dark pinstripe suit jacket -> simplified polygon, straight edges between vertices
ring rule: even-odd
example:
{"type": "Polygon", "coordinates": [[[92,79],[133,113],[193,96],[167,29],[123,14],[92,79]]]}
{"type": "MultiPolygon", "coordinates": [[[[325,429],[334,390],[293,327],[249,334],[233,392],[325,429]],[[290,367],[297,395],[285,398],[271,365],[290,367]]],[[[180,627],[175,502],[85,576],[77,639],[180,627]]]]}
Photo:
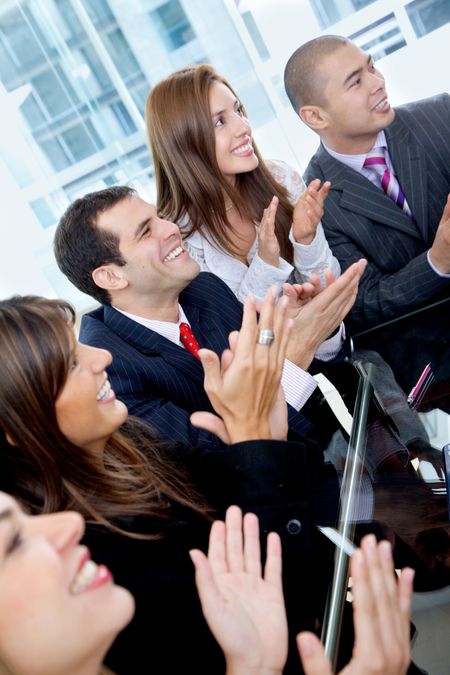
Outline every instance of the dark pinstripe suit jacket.
{"type": "MultiPolygon", "coordinates": [[[[412,222],[385,193],[360,174],[332,157],[321,145],[309,164],[304,175],[306,183],[315,178],[331,181],[331,189],[325,204],[325,212],[322,221],[328,242],[344,270],[357,259],[365,257],[369,263],[360,283],[358,296],[352,311],[350,327],[353,333],[395,318],[438,300],[450,297],[450,280],[438,276],[428,264],[426,253],[433,241],[450,188],[450,95],[441,94],[397,108],[394,121],[385,131],[389,151],[397,176],[414,214],[416,223],[412,222]]],[[[426,362],[431,361],[437,369],[449,361],[450,301],[443,306],[378,332],[360,341],[359,345],[379,350],[391,365],[404,387],[409,387],[417,378],[426,362]],[[402,346],[398,344],[398,335],[402,335],[402,346]]]]}
{"type": "MultiPolygon", "coordinates": [[[[105,305],[84,316],[81,323],[80,336],[81,342],[109,350],[113,356],[113,363],[108,368],[108,374],[116,394],[128,407],[130,414],[146,419],[164,437],[196,447],[211,448],[223,447],[221,443],[215,436],[191,426],[189,419],[191,413],[198,410],[212,410],[203,386],[203,370],[200,361],[182,347],[176,345],[160,335],[128,318],[110,306],[105,305]]],[[[200,345],[221,354],[228,345],[228,335],[232,331],[240,328],[242,317],[242,305],[225,283],[212,273],[201,272],[180,295],[180,302],[200,345]]],[[[299,434],[311,430],[311,424],[300,414],[290,407],[289,414],[290,427],[299,434]]]]}

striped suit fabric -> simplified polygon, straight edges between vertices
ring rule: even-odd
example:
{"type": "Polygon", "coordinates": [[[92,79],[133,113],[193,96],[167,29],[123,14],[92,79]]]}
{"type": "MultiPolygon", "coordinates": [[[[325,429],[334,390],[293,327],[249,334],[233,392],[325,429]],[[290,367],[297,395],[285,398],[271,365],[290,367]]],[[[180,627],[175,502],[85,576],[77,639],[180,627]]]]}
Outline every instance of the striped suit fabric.
{"type": "MultiPolygon", "coordinates": [[[[80,327],[80,339],[83,343],[109,350],[114,358],[107,370],[113,388],[118,398],[126,404],[131,414],[146,419],[163,437],[192,446],[213,449],[223,447],[220,441],[212,434],[192,427],[189,418],[191,413],[198,410],[212,411],[211,405],[203,388],[203,369],[199,360],[190,352],[130,319],[110,306],[105,305],[84,316],[80,327]]],[[[221,354],[228,345],[228,336],[231,331],[239,329],[242,321],[242,305],[225,283],[213,274],[202,271],[180,295],[180,302],[200,345],[221,354]]],[[[301,414],[289,407],[289,428],[300,434],[309,433],[313,427],[301,414]]]]}
{"type": "MultiPolygon", "coordinates": [[[[332,157],[321,145],[309,163],[304,176],[306,183],[315,178],[332,181],[322,221],[327,239],[343,270],[361,257],[368,259],[368,265],[359,286],[358,296],[352,311],[353,331],[360,331],[400,316],[433,302],[450,297],[450,279],[438,276],[428,264],[427,252],[433,242],[450,189],[450,96],[446,93],[396,108],[395,120],[385,130],[389,152],[395,171],[415,218],[414,222],[380,189],[363,176],[332,157]]],[[[433,321],[438,321],[426,338],[430,343],[424,347],[423,361],[429,356],[433,357],[433,342],[449,330],[448,321],[443,314],[450,315],[448,305],[435,320],[429,316],[424,327],[428,332],[433,321]]],[[[447,345],[442,345],[442,357],[447,353],[447,345]]],[[[421,368],[419,363],[414,372],[421,368]]]]}

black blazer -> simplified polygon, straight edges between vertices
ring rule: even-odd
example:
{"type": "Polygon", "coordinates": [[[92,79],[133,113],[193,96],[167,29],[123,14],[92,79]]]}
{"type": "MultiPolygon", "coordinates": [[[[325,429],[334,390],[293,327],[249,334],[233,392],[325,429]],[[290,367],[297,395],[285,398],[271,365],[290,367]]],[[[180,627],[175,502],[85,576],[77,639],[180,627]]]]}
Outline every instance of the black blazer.
{"type": "MultiPolygon", "coordinates": [[[[330,546],[316,528],[317,523],[334,524],[338,499],[338,484],[330,465],[323,465],[320,452],[314,444],[271,441],[253,441],[227,447],[225,451],[207,454],[188,448],[183,450],[183,462],[198,489],[204,494],[221,517],[227,504],[237,503],[246,511],[258,514],[264,540],[268,531],[277,531],[282,538],[283,554],[283,579],[290,629],[290,655],[286,672],[299,674],[300,666],[294,642],[295,634],[301,629],[314,627],[315,618],[322,615],[325,594],[330,582],[330,546]]],[[[193,566],[188,555],[189,548],[198,547],[206,551],[210,524],[184,508],[172,506],[172,520],[156,523],[143,518],[123,519],[122,525],[141,532],[163,531],[165,537],[158,541],[138,541],[88,525],[84,542],[89,546],[93,558],[108,565],[116,581],[130,589],[135,596],[137,609],[132,624],[121,633],[105,661],[118,675],[153,671],[159,675],[192,672],[198,675],[219,675],[225,671],[223,657],[203,618],[195,586],[193,566]]]]}
{"type": "MultiPolygon", "coordinates": [[[[328,242],[344,270],[359,258],[366,257],[369,263],[359,285],[358,296],[352,311],[353,332],[387,321],[432,302],[450,297],[450,279],[438,276],[430,267],[425,254],[432,244],[450,188],[450,96],[446,93],[396,108],[395,120],[385,131],[389,151],[397,176],[415,217],[415,223],[381,190],[360,174],[332,157],[321,144],[305,171],[306,182],[316,178],[332,181],[322,221],[328,242]]],[[[428,360],[443,361],[448,355],[448,345],[446,340],[450,327],[450,304],[436,311],[393,328],[391,334],[376,334],[374,341],[361,345],[381,349],[392,339],[401,334],[405,345],[408,334],[411,341],[405,351],[385,356],[391,364],[409,363],[412,382],[428,360]],[[434,346],[444,336],[445,343],[434,346]],[[418,339],[422,349],[416,348],[418,339]]]]}
{"type": "MultiPolygon", "coordinates": [[[[192,427],[189,419],[192,412],[199,410],[213,411],[203,387],[203,369],[199,360],[186,350],[125,316],[107,304],[82,317],[80,333],[81,342],[106,349],[112,353],[113,361],[107,370],[115,394],[127,405],[130,413],[146,420],[164,437],[176,442],[212,449],[222,447],[220,440],[211,434],[192,427]]],[[[228,345],[228,336],[231,331],[240,329],[242,318],[242,305],[225,283],[213,274],[202,271],[180,295],[180,303],[188,318],[199,344],[221,354],[228,345]]],[[[298,433],[306,433],[313,428],[302,414],[289,408],[289,426],[298,433]]]]}

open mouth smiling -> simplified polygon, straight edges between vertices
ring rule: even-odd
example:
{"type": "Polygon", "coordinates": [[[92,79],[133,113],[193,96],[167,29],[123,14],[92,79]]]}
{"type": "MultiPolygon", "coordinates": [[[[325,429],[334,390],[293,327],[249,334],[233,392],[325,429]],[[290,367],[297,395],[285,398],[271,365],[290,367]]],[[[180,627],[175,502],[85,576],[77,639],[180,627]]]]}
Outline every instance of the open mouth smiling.
{"type": "Polygon", "coordinates": [[[163,262],[169,262],[175,259],[181,254],[184,252],[184,248],[180,245],[179,245],[168,254],[163,260],[163,262]]]}

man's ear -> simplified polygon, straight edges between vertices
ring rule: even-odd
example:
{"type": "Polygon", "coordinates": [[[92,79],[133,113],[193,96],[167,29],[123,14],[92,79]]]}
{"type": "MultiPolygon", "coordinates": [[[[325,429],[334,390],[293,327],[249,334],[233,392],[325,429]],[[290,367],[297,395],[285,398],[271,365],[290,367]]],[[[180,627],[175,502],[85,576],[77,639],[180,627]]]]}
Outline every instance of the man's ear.
{"type": "Polygon", "coordinates": [[[303,122],[313,130],[319,133],[328,126],[328,122],[326,114],[324,110],[320,106],[306,105],[299,109],[298,113],[303,122]]]}
{"type": "Polygon", "coordinates": [[[112,264],[108,265],[104,265],[97,268],[92,272],[92,277],[96,285],[99,287],[112,292],[128,287],[128,279],[120,266],[112,264]]]}

